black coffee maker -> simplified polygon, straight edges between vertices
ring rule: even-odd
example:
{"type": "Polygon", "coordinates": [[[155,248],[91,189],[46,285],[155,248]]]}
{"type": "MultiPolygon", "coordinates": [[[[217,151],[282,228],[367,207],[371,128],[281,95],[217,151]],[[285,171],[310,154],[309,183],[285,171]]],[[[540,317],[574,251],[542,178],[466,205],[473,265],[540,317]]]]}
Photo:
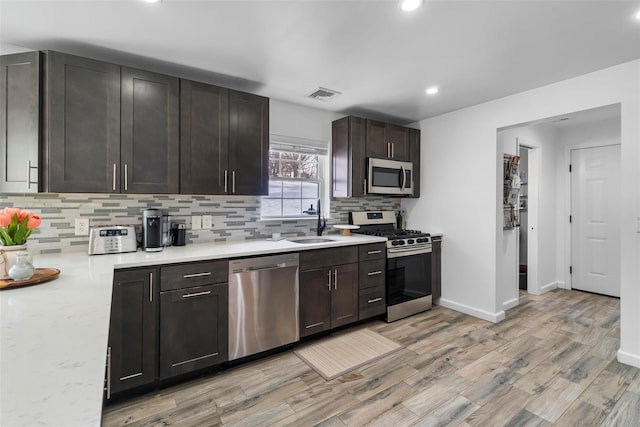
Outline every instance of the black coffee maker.
{"type": "Polygon", "coordinates": [[[163,251],[163,218],[162,211],[158,209],[149,209],[143,211],[142,218],[142,227],[143,231],[142,242],[142,250],[149,252],[163,251]]]}
{"type": "Polygon", "coordinates": [[[172,246],[184,246],[186,243],[186,224],[182,223],[171,223],[171,230],[172,246]]]}

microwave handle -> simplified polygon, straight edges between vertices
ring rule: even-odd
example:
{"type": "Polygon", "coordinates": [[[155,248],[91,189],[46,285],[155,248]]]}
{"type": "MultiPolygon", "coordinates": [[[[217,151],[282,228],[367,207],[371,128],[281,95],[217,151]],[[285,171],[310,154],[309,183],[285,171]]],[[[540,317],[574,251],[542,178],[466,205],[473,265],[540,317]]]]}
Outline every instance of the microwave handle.
{"type": "Polygon", "coordinates": [[[404,190],[406,185],[406,171],[404,167],[402,165],[400,168],[402,175],[402,180],[401,189],[404,190]]]}

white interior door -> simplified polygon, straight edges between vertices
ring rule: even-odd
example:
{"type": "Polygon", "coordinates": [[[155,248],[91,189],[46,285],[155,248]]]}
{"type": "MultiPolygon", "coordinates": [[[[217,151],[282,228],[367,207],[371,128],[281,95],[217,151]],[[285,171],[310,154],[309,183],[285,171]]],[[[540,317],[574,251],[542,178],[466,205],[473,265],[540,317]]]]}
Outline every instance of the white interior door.
{"type": "Polygon", "coordinates": [[[572,172],[571,176],[572,244],[572,288],[618,297],[620,296],[620,172],[620,145],[578,149],[571,151],[572,172]]]}

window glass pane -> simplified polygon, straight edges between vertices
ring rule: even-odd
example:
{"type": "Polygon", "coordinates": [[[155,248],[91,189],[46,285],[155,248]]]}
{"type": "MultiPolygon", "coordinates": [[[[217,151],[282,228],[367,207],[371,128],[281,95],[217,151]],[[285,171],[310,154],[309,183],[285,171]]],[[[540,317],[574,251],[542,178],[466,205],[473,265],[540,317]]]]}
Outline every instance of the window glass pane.
{"type": "Polygon", "coordinates": [[[299,161],[302,155],[297,153],[287,152],[281,152],[281,159],[285,160],[299,161]]]}
{"type": "Polygon", "coordinates": [[[283,181],[283,198],[296,198],[300,199],[301,195],[301,182],[297,182],[295,181],[291,182],[287,181],[283,181]]]}
{"type": "Polygon", "coordinates": [[[282,182],[283,181],[270,179],[269,182],[269,193],[268,197],[273,198],[271,197],[281,198],[282,196],[282,182]]]}
{"type": "Polygon", "coordinates": [[[282,160],[281,162],[282,172],[280,176],[287,177],[295,178],[299,176],[299,162],[295,161],[290,161],[282,160]]]}
{"type": "Polygon", "coordinates": [[[280,152],[276,151],[270,151],[269,155],[270,159],[278,159],[280,156],[280,152]]]}
{"type": "Polygon", "coordinates": [[[319,192],[319,184],[314,182],[302,182],[302,197],[305,198],[318,198],[319,192]]]}
{"type": "Polygon", "coordinates": [[[299,168],[299,177],[305,178],[318,179],[318,156],[314,155],[306,155],[302,156],[299,168]]]}
{"type": "Polygon", "coordinates": [[[270,199],[262,198],[261,201],[261,215],[265,217],[280,216],[282,215],[282,199],[270,199]]]}
{"type": "Polygon", "coordinates": [[[302,211],[301,206],[301,199],[283,199],[282,210],[282,215],[286,217],[287,216],[300,216],[302,211]]]}
{"type": "Polygon", "coordinates": [[[280,172],[279,167],[280,169],[280,164],[279,160],[275,159],[270,159],[269,164],[269,175],[272,176],[280,176],[280,172]]]}

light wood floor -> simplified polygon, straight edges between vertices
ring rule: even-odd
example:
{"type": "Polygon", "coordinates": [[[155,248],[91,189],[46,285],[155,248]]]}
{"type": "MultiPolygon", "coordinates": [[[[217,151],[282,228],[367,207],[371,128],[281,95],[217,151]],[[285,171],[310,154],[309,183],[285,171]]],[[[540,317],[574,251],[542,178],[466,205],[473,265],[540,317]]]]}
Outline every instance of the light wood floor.
{"type": "Polygon", "coordinates": [[[509,311],[504,322],[493,324],[440,307],[413,317],[389,324],[377,320],[357,327],[368,327],[404,345],[404,349],[362,368],[327,382],[289,351],[232,368],[224,372],[195,380],[106,407],[103,416],[103,426],[138,425],[144,426],[167,425],[191,426],[236,425],[354,426],[369,425],[401,427],[406,425],[519,426],[640,426],[640,370],[621,364],[614,359],[619,343],[619,300],[576,291],[556,290],[539,297],[521,293],[520,306],[509,311]]]}

